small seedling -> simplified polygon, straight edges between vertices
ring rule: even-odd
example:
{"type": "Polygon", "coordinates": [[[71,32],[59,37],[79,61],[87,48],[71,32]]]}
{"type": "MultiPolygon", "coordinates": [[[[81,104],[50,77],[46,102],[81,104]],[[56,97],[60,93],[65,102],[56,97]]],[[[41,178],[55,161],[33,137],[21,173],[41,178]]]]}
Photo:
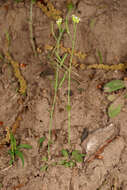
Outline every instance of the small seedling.
{"type": "Polygon", "coordinates": [[[21,159],[22,163],[23,167],[24,165],[24,159],[23,154],[20,150],[21,148],[30,149],[33,147],[27,144],[20,144],[18,147],[16,144],[16,140],[13,134],[12,133],[11,131],[10,133],[10,137],[11,145],[11,149],[7,152],[10,154],[11,158],[10,162],[9,162],[11,166],[14,162],[15,160],[16,155],[17,156],[21,159]]]}
{"type": "Polygon", "coordinates": [[[71,167],[71,168],[75,166],[76,164],[76,162],[83,162],[83,157],[84,159],[85,154],[81,154],[79,150],[73,150],[70,154],[68,150],[63,149],[62,152],[62,154],[65,159],[60,161],[59,163],[60,165],[64,165],[66,167],[71,167]]]}

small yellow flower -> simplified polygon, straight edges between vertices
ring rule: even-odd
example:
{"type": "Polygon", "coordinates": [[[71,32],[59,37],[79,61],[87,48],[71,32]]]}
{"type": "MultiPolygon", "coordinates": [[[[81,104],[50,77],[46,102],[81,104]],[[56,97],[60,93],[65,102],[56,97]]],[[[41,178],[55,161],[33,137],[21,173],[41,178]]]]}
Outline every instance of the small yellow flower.
{"type": "Polygon", "coordinates": [[[58,26],[59,27],[60,27],[62,22],[62,18],[59,18],[56,22],[58,26]]]}
{"type": "Polygon", "coordinates": [[[79,23],[80,19],[80,18],[74,15],[72,15],[72,21],[77,24],[79,23]]]}

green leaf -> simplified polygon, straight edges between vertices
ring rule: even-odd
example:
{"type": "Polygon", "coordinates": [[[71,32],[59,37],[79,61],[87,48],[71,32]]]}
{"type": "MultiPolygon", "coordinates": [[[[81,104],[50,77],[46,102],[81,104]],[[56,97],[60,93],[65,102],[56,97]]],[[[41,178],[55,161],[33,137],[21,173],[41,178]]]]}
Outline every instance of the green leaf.
{"type": "Polygon", "coordinates": [[[21,159],[22,163],[22,164],[24,168],[24,160],[23,153],[21,151],[17,150],[16,149],[15,154],[21,159]]]}
{"type": "Polygon", "coordinates": [[[123,80],[113,80],[111,81],[104,86],[104,91],[107,92],[112,92],[118,90],[122,88],[125,88],[125,85],[123,80]]]}
{"type": "Polygon", "coordinates": [[[72,153],[72,157],[75,161],[79,162],[83,162],[83,158],[85,155],[86,154],[81,154],[78,150],[74,150],[72,153]]]}
{"type": "Polygon", "coordinates": [[[45,137],[41,137],[39,140],[39,142],[38,142],[41,147],[42,145],[42,144],[45,140],[46,138],[45,137]]]}
{"type": "Polygon", "coordinates": [[[21,145],[17,146],[17,149],[23,148],[28,149],[32,149],[32,146],[27,144],[19,144],[21,145]]]}
{"type": "Polygon", "coordinates": [[[63,156],[68,158],[69,156],[69,154],[67,150],[63,149],[62,152],[62,154],[63,156]]]}
{"type": "Polygon", "coordinates": [[[108,114],[110,118],[112,118],[116,116],[120,113],[122,106],[121,104],[117,105],[111,104],[108,109],[108,114]]]}

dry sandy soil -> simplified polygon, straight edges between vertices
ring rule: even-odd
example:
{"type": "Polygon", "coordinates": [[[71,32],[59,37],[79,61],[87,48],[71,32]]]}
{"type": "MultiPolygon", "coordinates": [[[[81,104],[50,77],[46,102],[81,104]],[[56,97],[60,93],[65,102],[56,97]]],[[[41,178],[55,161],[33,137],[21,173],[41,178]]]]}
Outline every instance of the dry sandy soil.
{"type": "MultiPolygon", "coordinates": [[[[116,65],[120,63],[126,63],[127,59],[127,0],[74,0],[75,8],[73,14],[79,16],[81,20],[77,28],[77,37],[75,49],[86,54],[86,58],[82,61],[77,59],[77,63],[81,65],[76,68],[73,66],[71,86],[71,150],[78,150],[86,155],[82,164],[77,162],[75,167],[71,168],[58,164],[50,164],[53,162],[58,162],[63,159],[61,152],[62,149],[68,149],[68,145],[67,141],[68,135],[68,119],[66,107],[67,103],[67,79],[58,91],[53,120],[53,128],[51,149],[50,151],[51,157],[48,163],[47,171],[40,171],[43,164],[42,157],[47,155],[48,130],[49,128],[50,114],[54,93],[53,82],[55,69],[49,62],[47,58],[48,51],[44,45],[54,45],[54,39],[51,33],[51,29],[50,25],[52,18],[50,18],[38,7],[37,3],[33,4],[33,23],[32,23],[34,40],[36,49],[40,47],[37,58],[35,57],[32,49],[29,26],[30,10],[30,1],[24,1],[17,3],[12,0],[0,1],[0,54],[4,57],[0,59],[0,143],[6,138],[8,129],[13,129],[18,144],[28,144],[32,146],[32,149],[28,150],[23,149],[24,159],[24,168],[20,159],[16,157],[13,167],[9,167],[10,155],[7,153],[10,148],[10,142],[4,142],[0,147],[0,190],[66,190],[127,190],[127,114],[126,100],[122,110],[118,116],[111,119],[107,113],[107,109],[110,103],[107,98],[107,94],[103,91],[103,85],[114,79],[124,79],[126,76],[126,71],[97,69],[86,69],[85,66],[95,64],[100,64],[100,59],[97,52],[100,51],[103,59],[103,64],[110,65],[116,65]],[[9,51],[13,60],[17,61],[21,76],[25,79],[27,86],[27,92],[25,96],[18,92],[19,82],[15,75],[14,65],[10,61],[6,59],[7,45],[7,37],[8,33],[10,38],[9,51]],[[45,135],[46,139],[41,147],[38,146],[38,140],[45,135]],[[81,141],[84,130],[86,132],[85,139],[81,141]]],[[[63,19],[67,14],[66,1],[62,0],[51,1],[54,7],[62,12],[63,19]]],[[[66,34],[64,34],[62,41],[64,47],[71,48],[71,45],[66,34]]],[[[69,25],[72,30],[72,23],[70,19],[69,25]]],[[[46,6],[48,5],[43,0],[42,2],[46,6]]],[[[57,34],[57,29],[55,24],[55,31],[57,34]]],[[[61,71],[60,76],[63,76],[61,71]]],[[[118,94],[122,92],[121,89],[118,94]]]]}

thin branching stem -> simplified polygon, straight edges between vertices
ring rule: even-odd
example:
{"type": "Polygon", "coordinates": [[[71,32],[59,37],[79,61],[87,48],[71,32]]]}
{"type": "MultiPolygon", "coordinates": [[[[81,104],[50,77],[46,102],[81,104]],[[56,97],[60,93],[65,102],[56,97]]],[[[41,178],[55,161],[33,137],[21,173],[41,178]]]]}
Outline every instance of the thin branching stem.
{"type": "MultiPolygon", "coordinates": [[[[57,94],[58,86],[59,72],[59,67],[57,63],[55,75],[55,79],[54,94],[55,92],[53,102],[50,114],[50,119],[49,128],[49,132],[48,147],[48,158],[50,155],[50,151],[51,137],[52,125],[53,119],[53,115],[55,107],[57,94]]],[[[62,28],[60,29],[59,30],[59,36],[57,40],[54,53],[56,52],[56,53],[59,57],[59,53],[60,43],[64,30],[62,28]]]]}
{"type": "Polygon", "coordinates": [[[68,112],[68,143],[70,146],[71,137],[70,139],[71,133],[71,102],[70,98],[71,84],[71,73],[72,63],[74,52],[75,43],[76,37],[76,30],[77,26],[76,23],[73,23],[73,31],[74,31],[73,35],[72,46],[72,50],[69,64],[68,75],[68,104],[67,108],[68,112]]]}

